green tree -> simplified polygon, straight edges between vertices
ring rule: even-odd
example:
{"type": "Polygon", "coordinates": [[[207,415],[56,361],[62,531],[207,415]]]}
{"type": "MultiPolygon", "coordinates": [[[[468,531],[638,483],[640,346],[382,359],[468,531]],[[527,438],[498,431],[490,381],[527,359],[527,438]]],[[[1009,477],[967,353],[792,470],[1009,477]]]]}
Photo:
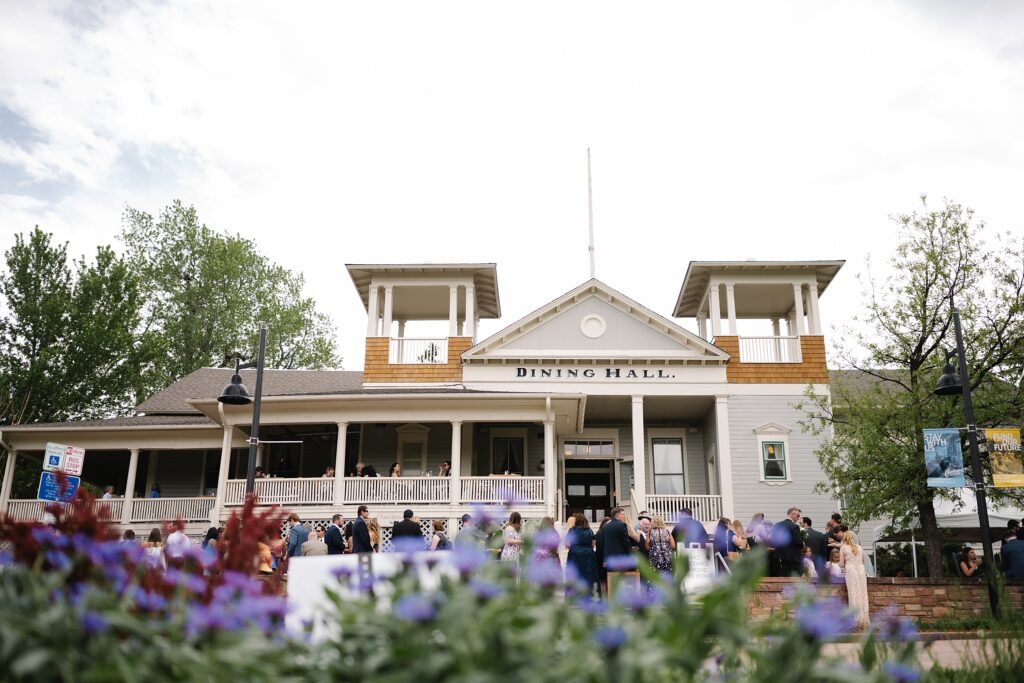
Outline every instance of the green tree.
{"type": "Polygon", "coordinates": [[[7,312],[0,322],[0,425],[106,417],[124,413],[134,405],[145,382],[148,348],[138,334],[141,300],[138,281],[126,263],[107,246],[98,247],[94,261],[78,260],[68,265],[67,244],[54,244],[51,235],[36,227],[27,237],[17,234],[14,245],[5,254],[6,270],[0,274],[0,293],[7,312]]]}
{"type": "Polygon", "coordinates": [[[155,334],[160,350],[155,373],[161,387],[199,368],[227,365],[229,356],[237,351],[254,357],[258,343],[258,321],[269,324],[267,366],[284,369],[338,367],[334,327],[328,316],[318,311],[312,299],[302,296],[303,277],[275,264],[258,252],[255,243],[238,235],[220,234],[200,222],[195,209],[176,200],[157,217],[130,207],[125,210],[122,236],[129,258],[144,284],[146,300],[145,318],[147,330],[155,334]]]}
{"type": "Polygon", "coordinates": [[[898,525],[919,517],[931,576],[942,576],[942,547],[933,503],[937,498],[953,496],[950,490],[927,488],[922,431],[924,427],[965,426],[962,402],[932,394],[944,365],[944,349],[955,347],[951,315],[951,301],[960,309],[978,427],[1013,423],[1021,415],[1021,364],[1024,357],[1024,249],[1001,236],[995,248],[987,248],[981,239],[985,224],[974,219],[972,211],[948,201],[941,210],[932,211],[922,196],[922,211],[894,217],[899,231],[899,245],[889,261],[891,275],[880,280],[869,274],[861,281],[865,286],[864,312],[839,337],[837,353],[840,368],[856,372],[835,374],[831,399],[808,393],[803,407],[808,416],[803,427],[826,437],[817,453],[828,481],[819,484],[819,490],[842,493],[846,503],[845,515],[854,522],[875,518],[893,519],[898,525]]]}

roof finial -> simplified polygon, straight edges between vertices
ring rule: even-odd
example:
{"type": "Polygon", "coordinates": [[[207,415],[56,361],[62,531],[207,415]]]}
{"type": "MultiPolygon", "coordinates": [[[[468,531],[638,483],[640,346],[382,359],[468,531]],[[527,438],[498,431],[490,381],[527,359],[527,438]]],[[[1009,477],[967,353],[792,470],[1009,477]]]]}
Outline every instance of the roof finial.
{"type": "Polygon", "coordinates": [[[594,280],[596,271],[595,257],[594,236],[592,196],[591,155],[589,146],[587,152],[588,180],[588,203],[589,225],[589,244],[590,278],[594,280]]]}

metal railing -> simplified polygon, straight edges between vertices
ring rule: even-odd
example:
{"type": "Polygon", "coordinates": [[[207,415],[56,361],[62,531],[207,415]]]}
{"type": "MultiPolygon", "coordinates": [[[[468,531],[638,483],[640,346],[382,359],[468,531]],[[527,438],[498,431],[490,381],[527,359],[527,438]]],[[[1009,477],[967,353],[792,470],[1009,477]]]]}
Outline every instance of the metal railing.
{"type": "Polygon", "coordinates": [[[409,338],[403,337],[401,338],[391,338],[389,346],[389,364],[448,364],[448,338],[409,338]]]}
{"type": "MultiPolygon", "coordinates": [[[[283,505],[306,504],[332,504],[334,495],[335,478],[264,478],[255,480],[255,491],[261,504],[279,504],[283,505]]],[[[241,505],[245,498],[245,480],[227,480],[225,491],[225,505],[241,505]]]]}
{"type": "Polygon", "coordinates": [[[460,477],[461,490],[460,500],[466,503],[495,503],[513,500],[528,504],[545,503],[544,477],[508,476],[489,476],[485,477],[460,477]]]}
{"type": "Polygon", "coordinates": [[[346,504],[357,504],[370,503],[383,504],[446,503],[451,501],[451,478],[445,477],[417,476],[413,477],[365,477],[344,479],[344,500],[346,504]]]}
{"type": "Polygon", "coordinates": [[[802,362],[799,337],[791,336],[768,336],[764,337],[739,337],[739,359],[741,363],[798,363],[802,362]]]}
{"type": "MultiPolygon", "coordinates": [[[[20,521],[41,521],[45,506],[52,501],[28,500],[11,500],[8,504],[7,512],[13,518],[20,521]]],[[[94,500],[91,504],[98,507],[102,506],[107,508],[109,512],[107,519],[114,522],[120,522],[123,509],[123,499],[94,500]]],[[[70,505],[80,505],[83,503],[73,503],[70,505]]]]}
{"type": "Polygon", "coordinates": [[[152,522],[173,521],[179,519],[186,522],[201,521],[209,520],[211,512],[215,504],[215,497],[172,497],[168,498],[156,498],[134,499],[132,506],[131,522],[152,522]]]}
{"type": "Polygon", "coordinates": [[[715,495],[646,495],[646,501],[647,509],[652,516],[656,515],[661,517],[669,524],[673,524],[680,510],[687,508],[691,510],[694,518],[702,522],[717,521],[722,515],[722,501],[721,496],[715,495]]]}

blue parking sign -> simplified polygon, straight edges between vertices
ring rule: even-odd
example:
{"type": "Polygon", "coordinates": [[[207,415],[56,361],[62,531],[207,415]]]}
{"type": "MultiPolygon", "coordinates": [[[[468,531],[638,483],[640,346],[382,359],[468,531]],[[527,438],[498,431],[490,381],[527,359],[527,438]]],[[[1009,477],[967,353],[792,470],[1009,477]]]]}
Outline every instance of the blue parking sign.
{"type": "Polygon", "coordinates": [[[66,476],[67,484],[65,490],[61,492],[60,487],[56,473],[44,471],[41,474],[38,491],[37,498],[43,500],[62,502],[70,502],[74,500],[80,485],[81,478],[76,476],[66,476]]]}

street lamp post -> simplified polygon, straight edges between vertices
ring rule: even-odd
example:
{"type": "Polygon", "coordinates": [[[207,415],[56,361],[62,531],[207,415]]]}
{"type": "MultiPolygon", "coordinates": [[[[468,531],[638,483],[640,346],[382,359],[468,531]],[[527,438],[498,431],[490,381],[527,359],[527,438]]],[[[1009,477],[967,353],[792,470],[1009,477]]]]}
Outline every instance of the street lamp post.
{"type": "Polygon", "coordinates": [[[998,596],[993,583],[994,575],[994,556],[990,532],[983,472],[981,466],[978,444],[977,428],[975,423],[968,370],[963,342],[959,312],[953,304],[952,309],[959,374],[954,371],[950,359],[954,352],[947,351],[944,371],[938,382],[935,392],[937,395],[950,396],[962,393],[967,424],[968,443],[971,459],[972,476],[976,497],[985,564],[987,568],[986,575],[990,604],[993,617],[997,616],[998,596]]]}
{"type": "Polygon", "coordinates": [[[249,444],[249,451],[246,480],[246,496],[254,493],[257,449],[259,442],[259,429],[262,386],[267,334],[268,330],[266,324],[260,322],[260,332],[258,357],[256,362],[241,363],[242,357],[236,355],[236,368],[230,382],[224,389],[218,399],[222,403],[230,405],[244,405],[253,404],[253,410],[249,444]],[[240,369],[256,368],[256,383],[254,396],[250,398],[248,391],[241,382],[240,369]]]}

